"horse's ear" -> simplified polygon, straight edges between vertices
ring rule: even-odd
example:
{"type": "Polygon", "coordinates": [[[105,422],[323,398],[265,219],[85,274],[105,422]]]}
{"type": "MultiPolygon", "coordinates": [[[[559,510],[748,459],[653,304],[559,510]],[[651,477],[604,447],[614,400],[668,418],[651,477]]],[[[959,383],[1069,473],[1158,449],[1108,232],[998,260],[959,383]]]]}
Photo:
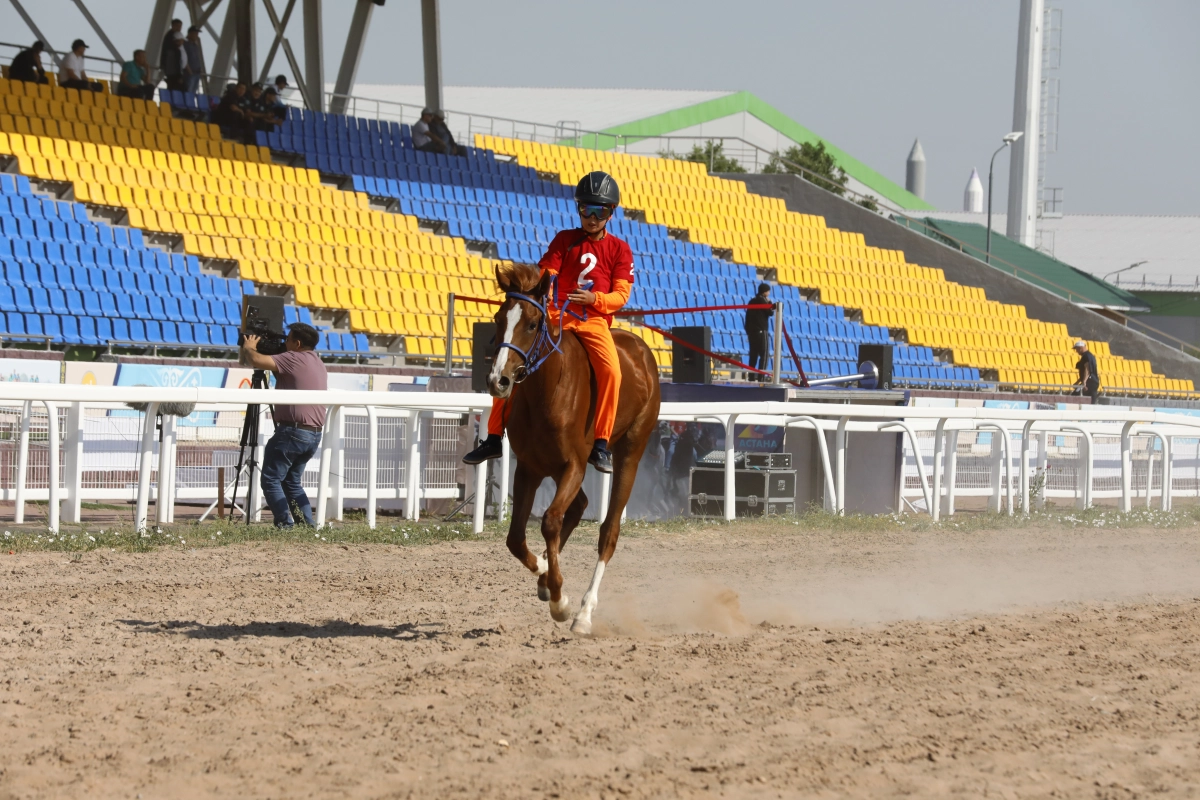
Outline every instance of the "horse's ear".
{"type": "Polygon", "coordinates": [[[537,285],[535,295],[537,297],[544,297],[549,294],[553,276],[550,271],[544,270],[537,285]]]}
{"type": "Polygon", "coordinates": [[[507,292],[511,290],[508,280],[508,275],[506,270],[502,270],[499,264],[494,267],[496,280],[499,287],[502,291],[507,292]]]}

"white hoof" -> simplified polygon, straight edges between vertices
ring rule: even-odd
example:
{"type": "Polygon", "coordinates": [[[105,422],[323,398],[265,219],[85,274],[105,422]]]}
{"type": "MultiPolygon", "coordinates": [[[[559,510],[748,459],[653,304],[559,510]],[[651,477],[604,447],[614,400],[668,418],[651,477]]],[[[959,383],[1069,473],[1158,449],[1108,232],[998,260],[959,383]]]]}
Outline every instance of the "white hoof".
{"type": "Polygon", "coordinates": [[[540,576],[548,572],[548,562],[545,556],[537,556],[537,575],[540,576]]]}
{"type": "Polygon", "coordinates": [[[552,617],[555,621],[564,622],[571,618],[570,604],[569,597],[563,593],[559,602],[550,601],[549,606],[552,617]]]}
{"type": "Polygon", "coordinates": [[[592,630],[592,622],[590,618],[580,615],[576,617],[571,626],[571,633],[582,636],[587,636],[591,634],[592,630]]]}

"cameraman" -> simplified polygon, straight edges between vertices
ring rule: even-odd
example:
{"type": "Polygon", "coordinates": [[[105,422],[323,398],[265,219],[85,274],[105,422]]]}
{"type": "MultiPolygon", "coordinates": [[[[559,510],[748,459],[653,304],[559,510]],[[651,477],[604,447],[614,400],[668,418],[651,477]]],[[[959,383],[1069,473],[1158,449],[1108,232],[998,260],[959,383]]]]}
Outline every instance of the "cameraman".
{"type": "MultiPolygon", "coordinates": [[[[265,447],[261,472],[261,486],[265,499],[273,514],[276,527],[293,527],[293,509],[309,527],[314,525],[309,499],[302,488],[301,479],[307,463],[317,451],[326,419],[326,407],[322,405],[283,405],[272,408],[276,431],[265,447]]],[[[319,341],[319,331],[306,323],[294,323],[289,326],[285,352],[272,356],[257,353],[260,337],[246,334],[241,353],[241,362],[250,367],[276,373],[276,388],[283,390],[327,390],[327,370],[314,349],[319,341]]]]}

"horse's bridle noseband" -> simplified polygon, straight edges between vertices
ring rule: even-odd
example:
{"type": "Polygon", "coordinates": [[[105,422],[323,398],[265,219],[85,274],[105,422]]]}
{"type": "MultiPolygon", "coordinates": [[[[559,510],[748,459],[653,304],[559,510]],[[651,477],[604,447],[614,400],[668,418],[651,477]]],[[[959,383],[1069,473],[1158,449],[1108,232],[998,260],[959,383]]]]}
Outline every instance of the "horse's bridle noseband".
{"type": "MultiPolygon", "coordinates": [[[[512,299],[527,303],[538,309],[541,313],[538,330],[533,341],[528,350],[524,350],[509,342],[500,342],[496,351],[507,348],[521,356],[523,363],[514,373],[514,383],[521,383],[531,375],[555,352],[560,352],[559,347],[563,332],[560,324],[557,340],[550,334],[545,297],[539,300],[528,294],[506,291],[506,299],[512,299]]],[[[549,296],[553,298],[556,285],[556,278],[552,280],[549,296]]]]}

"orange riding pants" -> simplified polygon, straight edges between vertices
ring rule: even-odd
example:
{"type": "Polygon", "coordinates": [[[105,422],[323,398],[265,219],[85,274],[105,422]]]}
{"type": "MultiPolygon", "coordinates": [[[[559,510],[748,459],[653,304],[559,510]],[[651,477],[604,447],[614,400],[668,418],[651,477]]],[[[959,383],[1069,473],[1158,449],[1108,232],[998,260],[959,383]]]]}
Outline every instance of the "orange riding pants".
{"type": "MultiPolygon", "coordinates": [[[[584,347],[596,376],[597,386],[597,396],[595,420],[595,439],[610,439],[614,425],[621,382],[621,374],[618,356],[607,320],[600,315],[592,315],[585,322],[569,317],[563,328],[573,331],[584,347]]],[[[488,424],[488,434],[502,435],[506,426],[508,414],[508,401],[497,397],[494,401],[488,424]]]]}

